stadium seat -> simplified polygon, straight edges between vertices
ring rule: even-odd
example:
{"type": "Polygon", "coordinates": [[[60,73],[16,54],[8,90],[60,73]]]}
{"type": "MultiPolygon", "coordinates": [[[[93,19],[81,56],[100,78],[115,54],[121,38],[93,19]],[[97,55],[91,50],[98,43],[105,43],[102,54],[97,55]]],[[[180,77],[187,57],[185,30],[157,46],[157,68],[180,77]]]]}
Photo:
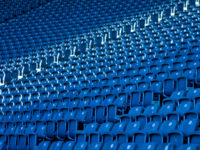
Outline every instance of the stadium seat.
{"type": "Polygon", "coordinates": [[[69,149],[73,150],[86,149],[94,150],[123,149],[145,150],[149,149],[158,150],[163,149],[178,150],[199,149],[200,79],[200,30],[199,25],[200,21],[199,0],[138,0],[130,1],[112,0],[108,1],[100,0],[87,1],[43,0],[9,0],[0,2],[0,12],[0,98],[0,149],[55,149],[62,150],[69,149]]]}

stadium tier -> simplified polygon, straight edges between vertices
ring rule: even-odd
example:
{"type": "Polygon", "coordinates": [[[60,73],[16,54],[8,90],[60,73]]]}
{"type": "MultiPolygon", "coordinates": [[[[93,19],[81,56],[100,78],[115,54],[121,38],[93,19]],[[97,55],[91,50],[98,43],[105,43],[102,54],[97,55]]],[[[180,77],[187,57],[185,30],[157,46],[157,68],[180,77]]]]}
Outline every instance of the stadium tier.
{"type": "Polygon", "coordinates": [[[200,150],[200,0],[69,0],[23,0],[8,0],[0,2],[0,126],[0,149],[5,150],[106,150],[200,150]]]}

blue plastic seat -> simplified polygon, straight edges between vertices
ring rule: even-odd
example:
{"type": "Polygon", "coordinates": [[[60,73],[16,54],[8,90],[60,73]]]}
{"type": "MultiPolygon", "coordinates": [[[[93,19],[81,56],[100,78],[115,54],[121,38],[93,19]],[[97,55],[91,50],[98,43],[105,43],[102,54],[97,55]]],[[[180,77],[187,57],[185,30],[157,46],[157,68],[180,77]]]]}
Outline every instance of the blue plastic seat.
{"type": "Polygon", "coordinates": [[[147,73],[145,76],[145,81],[150,82],[154,80],[155,78],[155,74],[151,73],[147,73]]]}
{"type": "Polygon", "coordinates": [[[45,122],[41,121],[37,121],[36,124],[36,131],[35,132],[38,137],[45,138],[46,136],[46,130],[47,126],[46,126],[45,122]]]}
{"type": "Polygon", "coordinates": [[[197,129],[199,122],[199,120],[197,119],[187,119],[189,120],[185,120],[180,124],[179,129],[180,130],[184,133],[184,135],[188,136],[189,135],[195,132],[197,129]],[[186,129],[188,130],[185,130],[186,129]]]}
{"type": "Polygon", "coordinates": [[[116,104],[118,108],[126,108],[128,99],[128,95],[125,93],[122,93],[118,94],[118,96],[116,100],[114,102],[115,106],[116,104]]]}
{"type": "Polygon", "coordinates": [[[140,144],[142,145],[138,144],[136,147],[136,150],[155,150],[156,148],[156,144],[152,143],[148,143],[150,144],[140,144]]]}
{"type": "Polygon", "coordinates": [[[173,103],[169,104],[166,104],[161,107],[158,112],[159,113],[152,114],[150,117],[152,121],[162,121],[165,117],[166,119],[166,116],[170,113],[172,113],[175,109],[175,104],[173,103]]]}
{"type": "Polygon", "coordinates": [[[79,129],[76,133],[76,141],[78,142],[82,142],[86,141],[87,136],[88,136],[92,133],[96,132],[98,127],[100,126],[96,123],[89,123],[91,124],[87,124],[83,131],[79,131],[79,129]]]}
{"type": "Polygon", "coordinates": [[[195,80],[198,85],[200,84],[200,68],[199,66],[196,70],[196,76],[195,80]]]}
{"type": "Polygon", "coordinates": [[[150,68],[151,71],[157,73],[161,70],[161,67],[157,65],[151,65],[150,68]]]}
{"type": "Polygon", "coordinates": [[[32,122],[27,122],[26,129],[25,130],[25,134],[28,135],[34,134],[36,130],[36,125],[31,123],[32,122]]]}
{"type": "Polygon", "coordinates": [[[154,114],[156,114],[159,109],[160,106],[158,105],[148,105],[150,106],[146,107],[143,113],[145,116],[150,116],[154,114]]]}
{"type": "Polygon", "coordinates": [[[103,86],[101,91],[101,95],[106,95],[111,93],[111,87],[107,86],[103,86]]]}
{"type": "Polygon", "coordinates": [[[134,118],[138,115],[141,115],[143,113],[144,109],[142,106],[136,106],[138,107],[134,107],[130,109],[128,115],[122,115],[121,117],[121,121],[124,122],[129,122],[134,119],[136,119],[134,118]]]}
{"type": "Polygon", "coordinates": [[[179,78],[180,76],[181,78],[181,72],[178,70],[171,70],[170,72],[170,76],[169,74],[170,78],[171,78],[175,80],[179,78]]]}
{"type": "Polygon", "coordinates": [[[164,82],[164,94],[167,96],[171,96],[171,95],[175,89],[176,87],[175,88],[175,83],[173,79],[167,78],[169,79],[165,79],[164,82]]]}
{"type": "Polygon", "coordinates": [[[135,91],[131,93],[131,97],[130,106],[132,107],[136,106],[140,106],[141,104],[142,99],[141,101],[142,97],[142,93],[137,91],[135,91]]]}
{"type": "Polygon", "coordinates": [[[153,132],[158,131],[158,130],[160,126],[160,122],[156,121],[150,121],[152,122],[148,122],[144,127],[143,130],[144,132],[149,133],[153,132]]]}
{"type": "Polygon", "coordinates": [[[102,104],[103,99],[102,95],[96,95],[93,100],[92,100],[90,105],[92,106],[90,107],[94,107],[93,108],[101,104],[102,104]]]}
{"type": "Polygon", "coordinates": [[[91,97],[92,96],[95,96],[100,94],[100,88],[98,87],[93,87],[90,92],[91,97]]]}
{"type": "Polygon", "coordinates": [[[49,150],[54,150],[55,149],[60,150],[63,144],[63,141],[55,141],[53,142],[52,142],[49,148],[49,150]]]}
{"type": "Polygon", "coordinates": [[[73,141],[70,141],[66,142],[62,145],[61,150],[72,150],[74,148],[75,142],[73,141]]]}
{"type": "Polygon", "coordinates": [[[133,134],[140,130],[141,130],[141,126],[140,122],[131,122],[127,124],[125,131],[126,134],[131,137],[132,135],[133,137],[133,134]]]}
{"type": "Polygon", "coordinates": [[[179,77],[177,80],[177,90],[181,90],[179,91],[183,90],[186,90],[188,86],[188,81],[187,77],[179,77]]]}
{"type": "Polygon", "coordinates": [[[2,122],[0,124],[0,134],[3,135],[4,135],[6,128],[6,123],[2,122]]]}
{"type": "Polygon", "coordinates": [[[194,106],[193,102],[187,99],[180,99],[179,102],[179,104],[177,108],[176,107],[176,112],[177,112],[182,115],[184,115],[184,113],[188,112],[193,109],[193,104],[194,106]]]}
{"type": "Polygon", "coordinates": [[[95,121],[99,123],[103,123],[106,119],[106,106],[101,105],[97,105],[95,111],[95,121]]]}
{"type": "Polygon", "coordinates": [[[15,110],[14,115],[13,121],[16,122],[20,122],[22,119],[22,113],[18,111],[16,111],[15,110]]]}
{"type": "Polygon", "coordinates": [[[138,87],[137,90],[142,91],[147,90],[149,88],[149,84],[146,82],[139,82],[137,83],[138,87]]]}
{"type": "Polygon", "coordinates": [[[73,109],[72,110],[77,108],[80,102],[81,101],[79,97],[76,97],[72,100],[70,100],[68,105],[69,109],[73,109]]]}
{"type": "Polygon", "coordinates": [[[194,88],[196,89],[189,89],[186,94],[186,97],[193,99],[195,99],[195,98],[200,96],[200,89],[198,88],[194,88]]]}
{"type": "Polygon", "coordinates": [[[6,137],[2,137],[1,135],[0,142],[0,148],[2,149],[6,149],[6,137]]]}
{"type": "Polygon", "coordinates": [[[136,84],[142,80],[142,76],[140,75],[136,75],[132,78],[133,82],[134,83],[136,84]]]}
{"type": "Polygon", "coordinates": [[[167,115],[167,118],[170,120],[174,120],[174,119],[178,121],[180,120],[180,117],[185,115],[185,113],[189,112],[192,108],[193,107],[192,104],[194,103],[190,102],[187,102],[183,103],[177,106],[177,108],[175,112],[172,112],[167,115]]]}
{"type": "Polygon", "coordinates": [[[168,133],[168,143],[173,144],[178,144],[176,145],[180,144],[183,144],[183,134],[178,132],[172,132],[168,133]]]}
{"type": "Polygon", "coordinates": [[[137,132],[133,135],[133,139],[134,143],[140,144],[148,142],[147,141],[147,135],[145,133],[141,132],[137,132]]]}
{"type": "Polygon", "coordinates": [[[88,145],[88,150],[100,150],[102,146],[102,143],[93,143],[88,145]]]}
{"type": "Polygon", "coordinates": [[[7,122],[12,122],[13,118],[13,116],[12,111],[7,111],[6,114],[6,116],[4,120],[7,122]]]}
{"type": "Polygon", "coordinates": [[[58,138],[60,139],[64,139],[68,136],[66,134],[68,131],[68,122],[64,120],[58,120],[58,138]]]}
{"type": "MultiPolygon", "coordinates": [[[[173,92],[169,99],[176,100],[174,102],[178,103],[179,100],[186,98],[186,96],[187,92],[184,90],[177,90],[173,92]]],[[[165,99],[168,100],[168,98],[165,99]]],[[[169,100],[169,102],[170,102],[170,101],[169,100]]],[[[164,103],[165,103],[165,102],[164,101],[164,103]]]]}
{"type": "Polygon", "coordinates": [[[186,144],[178,146],[178,150],[189,150],[187,149],[194,150],[198,150],[199,148],[199,146],[195,144],[186,144]]]}
{"type": "Polygon", "coordinates": [[[178,123],[176,120],[167,120],[165,121],[161,124],[161,125],[159,129],[160,133],[161,133],[165,136],[167,136],[167,134],[176,129],[177,129],[178,123]]]}
{"type": "Polygon", "coordinates": [[[185,77],[190,81],[194,81],[195,77],[195,70],[191,68],[185,68],[183,71],[183,76],[185,77]]]}
{"type": "MultiPolygon", "coordinates": [[[[192,60],[188,60],[186,61],[186,65],[188,68],[195,69],[199,66],[199,65],[198,61],[194,60],[195,59],[189,58],[192,60]]],[[[189,57],[191,57],[190,54],[189,57]]],[[[198,56],[198,55],[197,54],[197,56],[198,56]]]]}
{"type": "Polygon", "coordinates": [[[151,85],[150,86],[151,90],[155,92],[156,93],[162,93],[163,91],[163,86],[162,82],[161,82],[158,80],[153,80],[152,82],[151,80],[151,85]]]}
{"type": "MultiPolygon", "coordinates": [[[[193,147],[197,149],[197,147],[196,146],[198,145],[199,146],[199,140],[200,140],[200,133],[199,132],[196,132],[196,133],[195,132],[191,134],[190,134],[190,136],[189,136],[189,142],[190,144],[194,144],[193,147]],[[197,145],[196,145],[197,144],[197,145]],[[195,145],[196,145],[196,146],[195,145]]],[[[199,148],[199,147],[198,148],[199,148]]]]}
{"type": "Polygon", "coordinates": [[[80,97],[84,97],[89,95],[89,88],[83,88],[81,91],[80,95],[79,93],[80,97]]]}
{"type": "Polygon", "coordinates": [[[85,97],[80,101],[79,106],[80,108],[84,108],[90,105],[91,101],[91,97],[87,96],[85,97]]]}
{"type": "Polygon", "coordinates": [[[105,143],[102,148],[102,150],[117,150],[118,148],[118,143],[112,142],[108,143],[105,143]]]}
{"type": "Polygon", "coordinates": [[[17,136],[13,134],[9,134],[11,135],[8,135],[8,145],[7,143],[8,149],[15,149],[17,146],[17,136]]]}
{"type": "Polygon", "coordinates": [[[151,105],[153,101],[154,95],[154,93],[150,90],[145,90],[143,96],[143,105],[146,106],[151,105]]]}
{"type": "MultiPolygon", "coordinates": [[[[115,136],[119,133],[123,133],[125,131],[126,123],[116,123],[112,128],[112,129],[111,133],[105,133],[107,134],[111,134],[111,136],[115,136]]],[[[118,143],[122,142],[118,140],[118,143]]]]}
{"type": "Polygon", "coordinates": [[[121,144],[119,148],[119,150],[134,150],[135,148],[135,144],[131,143],[127,143],[125,144],[121,144]]]}
{"type": "Polygon", "coordinates": [[[78,144],[77,142],[74,148],[74,150],[86,150],[87,148],[87,142],[79,142],[78,144]]]}
{"type": "Polygon", "coordinates": [[[161,149],[174,150],[175,149],[175,145],[173,144],[168,143],[166,144],[160,144],[157,146],[157,150],[161,149]]]}
{"type": "Polygon", "coordinates": [[[44,141],[40,143],[39,144],[37,148],[36,147],[37,150],[41,149],[48,150],[48,149],[50,145],[50,141],[44,141]]]}
{"type": "Polygon", "coordinates": [[[90,135],[89,140],[90,138],[90,143],[99,142],[100,142],[100,136],[105,133],[109,133],[111,131],[113,124],[114,123],[109,122],[105,123],[101,124],[101,125],[98,130],[97,132],[90,133],[90,135]]]}
{"type": "Polygon", "coordinates": [[[131,83],[127,84],[126,83],[125,90],[125,91],[129,93],[130,91],[130,93],[135,90],[137,89],[135,88],[137,88],[135,84],[129,84],[131,83]]]}
{"type": "Polygon", "coordinates": [[[99,126],[97,123],[91,123],[87,125],[86,126],[84,130],[84,133],[87,135],[93,132],[97,131],[97,130],[99,126]]]}
{"type": "Polygon", "coordinates": [[[113,86],[112,91],[113,94],[116,94],[121,92],[121,90],[122,92],[124,87],[120,84],[113,84],[110,86],[113,86]]]}

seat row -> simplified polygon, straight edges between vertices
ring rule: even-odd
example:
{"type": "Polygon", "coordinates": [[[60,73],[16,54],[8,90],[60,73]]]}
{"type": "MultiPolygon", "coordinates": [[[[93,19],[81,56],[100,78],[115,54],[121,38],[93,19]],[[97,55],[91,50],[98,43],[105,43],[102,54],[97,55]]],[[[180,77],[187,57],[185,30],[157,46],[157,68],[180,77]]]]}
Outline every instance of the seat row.
{"type": "MultiPolygon", "coordinates": [[[[7,128],[2,128],[1,131],[5,129],[5,132],[1,133],[1,146],[7,144],[9,150],[10,149],[17,147],[20,149],[26,148],[31,149],[40,142],[44,139],[49,140],[49,144],[52,139],[66,140],[69,141],[75,138],[76,143],[102,144],[115,143],[121,143],[119,144],[128,143],[155,143],[160,144],[164,143],[179,144],[199,144],[198,141],[200,140],[199,127],[199,123],[198,119],[192,119],[188,120],[184,120],[179,126],[176,120],[169,120],[161,123],[154,121],[150,122],[143,127],[141,126],[140,122],[132,122],[128,123],[120,122],[115,124],[108,122],[101,124],[100,125],[96,123],[87,124],[83,131],[79,129],[81,129],[73,119],[68,122],[62,121],[58,122],[58,129],[53,125],[51,121],[45,125],[41,122],[37,122],[36,125],[30,124],[30,123],[25,126],[19,124],[15,126],[8,124],[7,128]],[[187,140],[183,140],[187,138],[187,140]],[[184,129],[187,128],[187,130],[184,129]]],[[[45,146],[46,145],[38,144],[41,146],[45,146]]]]}

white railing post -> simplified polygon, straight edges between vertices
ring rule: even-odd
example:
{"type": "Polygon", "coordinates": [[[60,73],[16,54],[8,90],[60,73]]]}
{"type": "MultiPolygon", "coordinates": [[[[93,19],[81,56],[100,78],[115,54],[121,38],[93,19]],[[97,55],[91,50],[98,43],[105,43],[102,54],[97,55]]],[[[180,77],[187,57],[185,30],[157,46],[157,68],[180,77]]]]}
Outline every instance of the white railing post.
{"type": "Polygon", "coordinates": [[[189,0],[187,0],[184,4],[183,11],[187,11],[188,10],[189,0]]]}
{"type": "Polygon", "coordinates": [[[171,7],[171,15],[172,17],[175,16],[176,7],[175,5],[172,9],[171,7]]]}
{"type": "Polygon", "coordinates": [[[55,63],[58,64],[59,62],[60,53],[58,53],[56,57],[56,59],[55,63]]]}
{"type": "Polygon", "coordinates": [[[196,0],[195,3],[195,4],[198,8],[200,5],[200,0],[196,0]]]}
{"type": "Polygon", "coordinates": [[[102,35],[102,39],[101,44],[104,45],[107,39],[107,35],[106,33],[103,37],[102,35]]]}
{"type": "Polygon", "coordinates": [[[149,25],[150,24],[151,16],[149,16],[149,17],[145,19],[145,27],[149,25]]]}
{"type": "Polygon", "coordinates": [[[0,77],[0,86],[3,86],[5,83],[5,72],[3,72],[3,75],[1,79],[0,77]]]}
{"type": "Polygon", "coordinates": [[[118,39],[121,35],[122,33],[122,29],[121,26],[119,30],[117,30],[117,37],[118,39]]]}
{"type": "Polygon", "coordinates": [[[133,26],[131,23],[131,32],[134,32],[136,28],[136,22],[134,22],[133,26]]]}
{"type": "Polygon", "coordinates": [[[39,72],[41,71],[41,68],[42,60],[40,60],[39,63],[36,64],[36,71],[39,72]]]}
{"type": "Polygon", "coordinates": [[[91,49],[92,47],[92,40],[89,40],[89,43],[87,45],[87,50],[91,49]]]}
{"type": "Polygon", "coordinates": [[[24,72],[24,67],[22,67],[22,70],[18,70],[18,80],[23,78],[24,72]]]}
{"type": "Polygon", "coordinates": [[[70,57],[75,56],[76,49],[76,45],[73,49],[73,50],[70,51],[70,57]]]}
{"type": "Polygon", "coordinates": [[[158,16],[158,22],[162,21],[164,11],[161,11],[160,15],[159,13],[158,16]]]}

